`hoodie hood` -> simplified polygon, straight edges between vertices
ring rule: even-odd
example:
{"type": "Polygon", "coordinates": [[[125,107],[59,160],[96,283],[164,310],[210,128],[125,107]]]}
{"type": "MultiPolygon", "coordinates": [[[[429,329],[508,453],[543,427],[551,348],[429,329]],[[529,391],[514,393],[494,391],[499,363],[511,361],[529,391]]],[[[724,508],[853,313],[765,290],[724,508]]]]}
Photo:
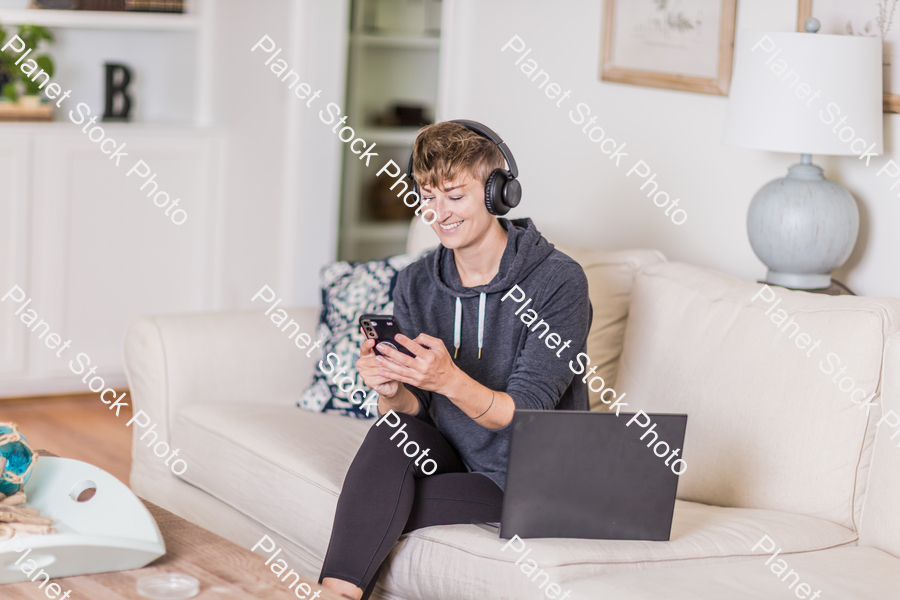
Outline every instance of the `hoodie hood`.
{"type": "Polygon", "coordinates": [[[454,298],[467,298],[480,295],[506,291],[529,275],[533,270],[553,252],[554,246],[543,237],[529,218],[510,220],[500,217],[498,220],[508,235],[507,245],[501,259],[500,265],[497,275],[487,284],[469,288],[462,285],[455,263],[453,251],[440,245],[430,258],[433,267],[429,271],[432,281],[439,290],[454,298]]]}
{"type": "Polygon", "coordinates": [[[554,246],[543,237],[529,218],[510,220],[501,218],[497,219],[508,235],[506,247],[502,256],[497,275],[487,284],[470,288],[463,286],[455,263],[453,251],[440,245],[431,257],[432,267],[429,271],[432,281],[439,291],[454,299],[454,359],[458,358],[458,353],[460,346],[463,314],[462,299],[479,296],[478,313],[478,358],[481,358],[484,336],[486,294],[504,292],[523,280],[554,251],[554,246]]]}

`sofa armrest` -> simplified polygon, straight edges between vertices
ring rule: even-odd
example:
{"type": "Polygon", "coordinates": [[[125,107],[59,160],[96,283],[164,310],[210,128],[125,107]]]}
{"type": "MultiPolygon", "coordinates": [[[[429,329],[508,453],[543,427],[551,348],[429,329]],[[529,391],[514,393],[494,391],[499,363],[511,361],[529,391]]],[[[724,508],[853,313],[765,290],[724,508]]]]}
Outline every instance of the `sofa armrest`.
{"type": "Polygon", "coordinates": [[[177,473],[174,461],[169,467],[155,452],[159,444],[165,443],[166,452],[172,447],[172,426],[181,408],[191,403],[234,402],[291,405],[298,401],[303,390],[309,383],[318,358],[318,349],[300,348],[303,342],[295,343],[301,332],[314,339],[318,322],[318,310],[314,308],[285,309],[288,314],[287,331],[283,331],[261,310],[148,317],[140,317],[129,324],[123,344],[123,362],[130,389],[131,403],[135,415],[133,430],[131,484],[133,491],[143,497],[162,502],[166,495],[159,493],[177,473]],[[288,335],[297,331],[291,320],[299,326],[299,333],[291,339],[288,335]]]}
{"type": "Polygon", "coordinates": [[[128,327],[123,345],[123,361],[135,410],[144,410],[159,425],[168,424],[182,406],[197,402],[242,402],[289,405],[297,402],[303,390],[309,383],[318,358],[319,349],[300,348],[299,334],[291,339],[287,336],[297,330],[290,320],[298,324],[300,333],[308,334],[314,341],[318,320],[318,310],[314,308],[285,309],[289,317],[287,331],[282,331],[260,310],[147,317],[136,318],[128,327]]]}

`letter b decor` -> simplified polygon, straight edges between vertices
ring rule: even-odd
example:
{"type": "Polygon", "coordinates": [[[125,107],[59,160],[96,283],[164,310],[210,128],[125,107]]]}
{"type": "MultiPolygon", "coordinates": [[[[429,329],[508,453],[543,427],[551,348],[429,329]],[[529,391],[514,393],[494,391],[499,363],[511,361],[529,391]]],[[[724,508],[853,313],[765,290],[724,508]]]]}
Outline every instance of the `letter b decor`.
{"type": "Polygon", "coordinates": [[[102,121],[128,121],[131,108],[131,100],[126,90],[131,80],[131,70],[124,65],[112,63],[105,63],[106,76],[105,107],[102,121]]]}

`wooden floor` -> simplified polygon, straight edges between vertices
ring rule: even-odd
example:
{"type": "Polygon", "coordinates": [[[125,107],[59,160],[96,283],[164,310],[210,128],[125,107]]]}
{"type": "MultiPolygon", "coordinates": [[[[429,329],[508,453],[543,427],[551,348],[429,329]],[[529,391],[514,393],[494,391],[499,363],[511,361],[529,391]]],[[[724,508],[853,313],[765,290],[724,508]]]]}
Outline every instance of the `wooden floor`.
{"type": "Polygon", "coordinates": [[[99,398],[98,394],[8,399],[0,399],[0,422],[14,422],[33,449],[43,449],[62,457],[81,460],[102,468],[128,485],[131,462],[131,428],[125,426],[132,414],[129,407],[121,410],[118,417],[99,398]]]}

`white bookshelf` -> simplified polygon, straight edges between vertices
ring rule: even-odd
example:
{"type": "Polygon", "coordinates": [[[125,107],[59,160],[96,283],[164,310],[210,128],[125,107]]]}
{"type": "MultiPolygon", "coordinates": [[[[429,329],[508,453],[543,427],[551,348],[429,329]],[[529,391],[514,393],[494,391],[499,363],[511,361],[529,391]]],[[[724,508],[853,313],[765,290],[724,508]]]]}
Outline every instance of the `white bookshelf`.
{"type": "Polygon", "coordinates": [[[343,260],[370,260],[404,252],[410,222],[415,210],[409,208],[409,218],[402,221],[377,221],[370,213],[367,202],[368,191],[376,180],[375,174],[390,158],[405,169],[419,127],[380,127],[373,124],[374,117],[398,102],[425,106],[428,114],[434,119],[437,109],[441,38],[422,31],[417,32],[379,31],[367,26],[366,21],[382,0],[353,0],[348,51],[346,114],[351,118],[347,122],[369,143],[376,142],[379,154],[378,162],[367,168],[346,147],[343,163],[339,244],[339,258],[343,260]]]}
{"type": "MultiPolygon", "coordinates": [[[[54,121],[37,123],[0,122],[0,279],[23,285],[48,321],[79,344],[111,385],[128,385],[121,367],[121,333],[136,315],[216,309],[221,292],[220,278],[222,211],[226,131],[210,126],[214,94],[210,73],[216,58],[210,33],[211,13],[217,0],[190,0],[186,14],[28,9],[0,2],[0,22],[10,35],[22,24],[48,27],[56,39],[37,51],[51,55],[55,65],[53,81],[72,94],[54,113],[54,121]],[[93,116],[103,114],[106,62],[125,64],[131,71],[132,121],[125,123],[98,122],[108,137],[126,145],[127,157],[119,168],[111,162],[68,116],[78,103],[87,103],[93,116]],[[165,221],[125,172],[138,158],[150,165],[162,189],[183,199],[189,218],[181,229],[165,221]],[[110,296],[88,281],[114,281],[117,291],[110,296]],[[80,264],[90,264],[91,275],[80,264]]],[[[40,346],[6,306],[0,311],[0,376],[0,397],[86,391],[83,382],[40,346]]]]}
{"type": "MultiPolygon", "coordinates": [[[[132,70],[133,78],[130,90],[134,102],[131,122],[194,128],[210,124],[210,72],[212,60],[209,11],[216,0],[189,0],[185,13],[163,13],[37,9],[0,7],[0,24],[12,35],[18,25],[31,24],[50,28],[56,41],[40,48],[54,59],[56,73],[53,79],[65,89],[72,89],[74,98],[89,105],[93,113],[103,109],[105,87],[103,62],[123,63],[132,70]]],[[[70,106],[55,110],[55,121],[65,120],[70,106]]]]}

